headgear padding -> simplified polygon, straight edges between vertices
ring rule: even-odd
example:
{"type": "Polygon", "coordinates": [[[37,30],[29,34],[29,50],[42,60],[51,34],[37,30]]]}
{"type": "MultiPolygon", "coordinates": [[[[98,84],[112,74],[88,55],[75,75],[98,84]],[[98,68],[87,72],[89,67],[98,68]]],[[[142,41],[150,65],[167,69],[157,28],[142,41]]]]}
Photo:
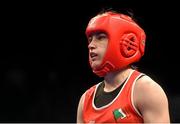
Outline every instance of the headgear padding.
{"type": "MultiPolygon", "coordinates": [[[[87,38],[91,33],[98,31],[101,31],[107,34],[109,39],[108,40],[108,45],[103,60],[101,64],[98,68],[94,69],[93,70],[94,73],[101,77],[106,75],[109,72],[118,70],[128,66],[129,65],[140,60],[140,58],[144,55],[145,45],[145,41],[146,37],[145,33],[142,28],[137,25],[129,16],[123,14],[119,14],[111,12],[106,12],[106,13],[99,15],[98,15],[91,19],[86,29],[86,34],[87,38]]],[[[90,63],[91,65],[91,60],[90,63]]]]}

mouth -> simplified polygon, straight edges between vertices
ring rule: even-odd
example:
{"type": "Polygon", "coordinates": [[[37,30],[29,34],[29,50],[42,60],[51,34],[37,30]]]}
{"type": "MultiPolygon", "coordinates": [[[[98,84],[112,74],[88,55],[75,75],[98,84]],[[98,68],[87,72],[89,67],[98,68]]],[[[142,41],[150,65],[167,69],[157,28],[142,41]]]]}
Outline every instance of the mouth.
{"type": "Polygon", "coordinates": [[[98,55],[99,54],[97,54],[93,52],[91,52],[90,55],[91,60],[94,61],[95,61],[98,55]]]}

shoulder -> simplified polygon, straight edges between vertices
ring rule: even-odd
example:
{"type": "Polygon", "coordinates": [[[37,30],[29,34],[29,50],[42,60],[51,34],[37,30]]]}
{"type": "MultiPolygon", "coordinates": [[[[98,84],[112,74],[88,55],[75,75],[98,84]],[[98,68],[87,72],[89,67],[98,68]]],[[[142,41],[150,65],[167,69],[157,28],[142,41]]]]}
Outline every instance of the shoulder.
{"type": "Polygon", "coordinates": [[[160,115],[166,115],[163,113],[168,113],[168,102],[166,94],[162,87],[156,82],[151,78],[149,76],[145,75],[138,79],[134,88],[134,102],[136,107],[137,107],[141,114],[145,116],[148,115],[148,118],[151,112],[151,116],[158,114],[160,118],[160,115]]]}
{"type": "Polygon", "coordinates": [[[143,76],[137,80],[134,91],[135,94],[141,102],[147,102],[151,100],[155,101],[154,100],[158,101],[163,100],[166,98],[166,95],[162,87],[156,82],[151,78],[149,76],[145,75],[146,76],[143,76]]]}
{"type": "Polygon", "coordinates": [[[95,89],[98,84],[94,85],[85,91],[82,95],[79,101],[77,113],[77,123],[82,123],[83,121],[83,116],[82,118],[83,114],[82,116],[83,112],[84,105],[85,99],[86,99],[92,95],[95,89]]]}
{"type": "Polygon", "coordinates": [[[163,95],[165,93],[162,87],[156,82],[151,78],[149,76],[145,75],[146,76],[143,76],[137,80],[135,87],[136,92],[140,94],[137,95],[150,95],[150,96],[154,94],[158,94],[163,95]],[[144,92],[143,93],[143,94],[140,93],[144,92]]]}
{"type": "Polygon", "coordinates": [[[79,105],[82,106],[83,106],[85,99],[86,97],[86,99],[92,95],[93,95],[94,92],[96,88],[100,83],[96,84],[92,86],[83,93],[79,101],[79,105]]]}
{"type": "Polygon", "coordinates": [[[84,101],[84,98],[85,92],[81,97],[79,101],[77,112],[77,116],[76,121],[78,123],[83,123],[83,115],[82,114],[84,101]]]}
{"type": "Polygon", "coordinates": [[[145,90],[158,90],[156,89],[161,90],[162,90],[161,86],[151,78],[149,76],[145,75],[141,77],[137,80],[135,87],[136,85],[136,89],[145,90]]]}

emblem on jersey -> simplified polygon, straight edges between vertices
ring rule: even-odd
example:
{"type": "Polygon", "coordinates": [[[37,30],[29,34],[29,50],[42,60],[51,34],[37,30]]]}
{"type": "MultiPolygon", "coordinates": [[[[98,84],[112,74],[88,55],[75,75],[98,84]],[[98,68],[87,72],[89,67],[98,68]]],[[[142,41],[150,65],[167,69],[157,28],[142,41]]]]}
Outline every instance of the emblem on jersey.
{"type": "Polygon", "coordinates": [[[120,118],[121,119],[123,119],[127,116],[124,111],[120,108],[121,109],[115,109],[113,112],[114,117],[116,120],[120,118]]]}

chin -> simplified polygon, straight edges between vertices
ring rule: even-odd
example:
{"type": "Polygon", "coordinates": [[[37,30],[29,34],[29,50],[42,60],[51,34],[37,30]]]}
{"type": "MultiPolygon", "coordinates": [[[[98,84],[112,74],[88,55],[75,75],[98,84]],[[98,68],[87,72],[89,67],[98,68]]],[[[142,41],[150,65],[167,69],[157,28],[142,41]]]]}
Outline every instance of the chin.
{"type": "Polygon", "coordinates": [[[92,62],[91,64],[91,68],[94,70],[98,69],[101,63],[97,62],[92,62]]]}

